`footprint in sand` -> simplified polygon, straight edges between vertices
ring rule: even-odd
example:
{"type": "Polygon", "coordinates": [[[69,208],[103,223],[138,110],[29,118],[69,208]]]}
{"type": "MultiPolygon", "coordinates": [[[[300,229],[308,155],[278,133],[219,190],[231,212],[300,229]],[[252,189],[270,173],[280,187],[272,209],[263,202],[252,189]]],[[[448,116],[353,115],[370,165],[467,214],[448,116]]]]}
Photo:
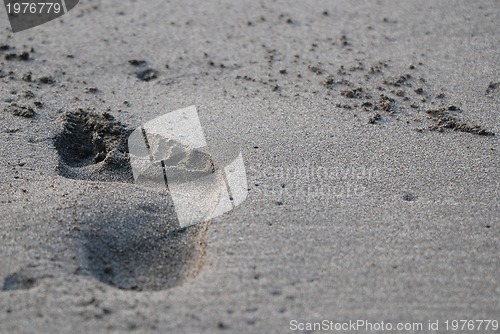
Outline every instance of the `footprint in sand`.
{"type": "Polygon", "coordinates": [[[164,129],[166,118],[162,118],[160,123],[151,121],[134,131],[130,130],[107,113],[101,114],[80,109],[63,115],[63,130],[55,140],[55,145],[60,157],[58,173],[68,179],[99,182],[101,187],[109,187],[108,194],[118,187],[132,193],[125,208],[121,210],[114,196],[100,198],[98,202],[104,202],[115,209],[100,214],[92,213],[91,218],[78,222],[79,226],[76,238],[80,246],[78,259],[82,274],[90,274],[102,282],[124,289],[143,290],[160,290],[178,285],[197,275],[204,262],[206,246],[206,233],[212,218],[230,210],[246,198],[246,179],[242,165],[241,154],[217,154],[217,150],[207,153],[203,145],[194,146],[182,136],[176,137],[172,127],[167,128],[170,137],[166,138],[164,129]],[[128,186],[127,182],[137,184],[128,186]]]}
{"type": "MultiPolygon", "coordinates": [[[[131,204],[133,210],[141,215],[130,218],[130,210],[101,217],[97,215],[88,221],[81,221],[77,238],[81,247],[79,259],[82,274],[90,274],[105,283],[124,289],[149,290],[160,290],[181,284],[198,273],[204,261],[206,244],[205,240],[208,223],[181,229],[175,215],[171,199],[166,189],[157,189],[153,192],[149,189],[140,189],[132,184],[128,190],[141,193],[144,199],[142,204],[132,199],[131,204]]],[[[90,181],[109,182],[105,187],[114,188],[117,182],[126,183],[134,182],[128,151],[127,140],[132,131],[108,114],[100,114],[80,109],[63,115],[63,130],[54,142],[60,157],[59,174],[70,179],[90,181]]],[[[109,206],[115,205],[113,197],[99,199],[109,206]]]]}

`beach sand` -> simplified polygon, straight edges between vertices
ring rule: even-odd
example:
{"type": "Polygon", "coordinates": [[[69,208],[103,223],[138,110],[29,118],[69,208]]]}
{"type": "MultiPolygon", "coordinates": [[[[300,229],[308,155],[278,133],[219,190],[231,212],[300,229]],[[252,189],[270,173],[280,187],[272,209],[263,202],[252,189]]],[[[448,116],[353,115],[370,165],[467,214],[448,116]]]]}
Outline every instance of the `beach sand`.
{"type": "Polygon", "coordinates": [[[136,1],[83,1],[59,19],[13,35],[5,14],[0,21],[0,287],[0,333],[104,333],[108,332],[163,333],[291,333],[293,323],[366,320],[375,323],[419,323],[440,322],[439,333],[445,333],[444,320],[500,320],[500,171],[499,139],[500,127],[500,1],[299,1],[136,1]],[[169,194],[133,184],[125,140],[132,130],[157,116],[195,104],[206,136],[212,141],[240,147],[246,167],[249,192],[247,200],[232,211],[201,224],[179,230],[169,194]]]}

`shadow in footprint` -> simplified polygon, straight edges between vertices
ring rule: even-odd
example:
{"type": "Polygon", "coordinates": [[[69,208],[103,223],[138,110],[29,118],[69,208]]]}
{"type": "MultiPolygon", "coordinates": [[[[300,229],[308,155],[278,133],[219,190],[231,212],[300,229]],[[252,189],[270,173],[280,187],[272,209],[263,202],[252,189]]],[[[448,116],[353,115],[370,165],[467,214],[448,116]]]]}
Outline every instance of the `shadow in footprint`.
{"type": "Polygon", "coordinates": [[[54,144],[59,154],[60,158],[58,169],[59,174],[65,177],[73,179],[84,180],[133,183],[132,172],[129,161],[127,139],[131,132],[125,125],[115,120],[111,114],[107,113],[100,114],[95,112],[79,109],[75,111],[63,113],[63,131],[55,139],[54,144]]]}
{"type": "Polygon", "coordinates": [[[173,231],[169,231],[159,226],[146,225],[133,221],[122,221],[111,225],[91,224],[90,228],[84,233],[82,247],[85,265],[92,275],[102,282],[112,285],[121,289],[140,290],[158,290],[170,288],[183,283],[196,275],[203,265],[206,246],[205,239],[208,223],[198,225],[173,231]]]}

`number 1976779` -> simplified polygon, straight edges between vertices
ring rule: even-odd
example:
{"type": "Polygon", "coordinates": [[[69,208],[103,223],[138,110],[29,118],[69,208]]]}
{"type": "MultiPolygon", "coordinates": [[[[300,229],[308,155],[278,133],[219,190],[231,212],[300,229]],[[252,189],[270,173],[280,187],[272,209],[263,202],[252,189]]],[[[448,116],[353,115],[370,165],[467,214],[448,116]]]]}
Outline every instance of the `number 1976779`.
{"type": "Polygon", "coordinates": [[[6,4],[8,14],[52,14],[50,13],[59,14],[61,11],[61,4],[56,2],[42,2],[34,3],[25,2],[21,3],[10,3],[6,4]]]}

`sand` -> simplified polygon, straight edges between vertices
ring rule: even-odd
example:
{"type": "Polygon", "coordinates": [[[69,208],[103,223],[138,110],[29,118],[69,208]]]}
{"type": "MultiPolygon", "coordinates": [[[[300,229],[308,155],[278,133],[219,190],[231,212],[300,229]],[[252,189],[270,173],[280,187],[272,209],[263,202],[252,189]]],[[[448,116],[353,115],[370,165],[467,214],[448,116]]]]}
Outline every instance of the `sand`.
{"type": "Polygon", "coordinates": [[[316,1],[312,2],[264,1],[122,1],[118,3],[82,0],[70,13],[41,26],[13,35],[5,14],[0,22],[0,220],[0,333],[150,333],[292,333],[291,321],[303,322],[365,320],[379,323],[440,322],[439,333],[445,333],[444,321],[458,319],[500,319],[500,200],[499,110],[500,96],[500,1],[316,1]],[[248,199],[232,211],[202,224],[178,230],[169,193],[134,185],[127,156],[126,138],[134,128],[167,112],[196,104],[207,139],[240,147],[246,165],[249,191],[248,199]]]}

